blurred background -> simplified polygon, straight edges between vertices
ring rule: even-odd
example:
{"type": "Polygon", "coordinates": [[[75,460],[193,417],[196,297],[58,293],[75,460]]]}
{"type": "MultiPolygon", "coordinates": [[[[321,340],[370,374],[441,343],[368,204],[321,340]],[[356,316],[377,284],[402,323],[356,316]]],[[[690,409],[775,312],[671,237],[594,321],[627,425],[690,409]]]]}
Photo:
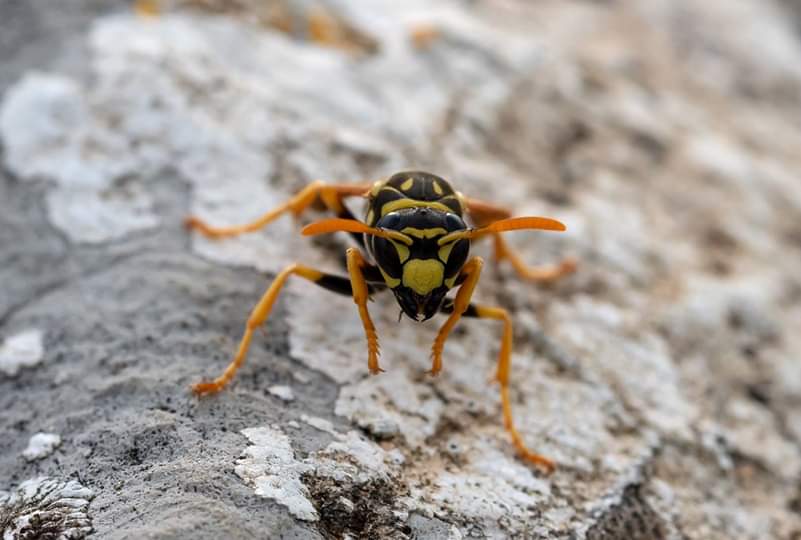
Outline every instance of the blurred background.
{"type": "MultiPolygon", "coordinates": [[[[107,538],[655,538],[732,539],[801,538],[801,178],[801,3],[766,0],[443,0],[439,1],[169,0],[0,0],[0,513],[0,530],[13,539],[58,531],[107,538]],[[398,323],[394,299],[377,296],[371,307],[382,341],[384,375],[368,378],[361,325],[351,301],[294,281],[282,297],[231,388],[207,400],[189,396],[189,384],[222,371],[236,345],[249,312],[277,271],[295,261],[342,274],[346,236],[309,241],[289,217],[251,235],[221,242],[190,235],[180,225],[188,213],[222,226],[251,220],[314,180],[370,182],[410,168],[440,174],[466,195],[506,206],[517,215],[547,215],[567,223],[567,233],[518,232],[506,236],[529,264],[549,264],[567,256],[579,259],[578,272],[550,286],[525,283],[506,264],[488,265],[476,295],[512,311],[515,323],[513,394],[516,419],[526,444],[558,462],[558,471],[547,477],[516,459],[501,423],[497,388],[489,383],[502,329],[484,321],[463,321],[445,348],[443,373],[436,379],[424,377],[437,324],[398,323]]],[[[489,247],[476,244],[475,253],[491,258],[489,247]]]]}

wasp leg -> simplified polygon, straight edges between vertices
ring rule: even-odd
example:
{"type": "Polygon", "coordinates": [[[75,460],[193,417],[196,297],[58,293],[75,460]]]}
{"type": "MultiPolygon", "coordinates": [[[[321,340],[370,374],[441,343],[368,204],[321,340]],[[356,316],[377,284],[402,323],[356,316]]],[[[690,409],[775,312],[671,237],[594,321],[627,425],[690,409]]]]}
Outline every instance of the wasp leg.
{"type": "Polygon", "coordinates": [[[365,279],[364,273],[374,268],[364,258],[360,251],[355,248],[348,248],[347,253],[347,266],[350,278],[353,300],[357,304],[367,340],[368,354],[368,371],[374,375],[383,371],[379,365],[379,347],[376,329],[370,317],[367,305],[369,297],[369,286],[365,279]]]}
{"type": "MultiPolygon", "coordinates": [[[[280,292],[289,276],[297,275],[331,291],[350,296],[352,292],[350,279],[321,272],[312,268],[298,264],[293,264],[278,274],[251,313],[246,325],[244,334],[239,344],[235,357],[221,375],[211,382],[201,382],[192,386],[193,392],[197,395],[219,392],[232,379],[245,360],[251,341],[254,330],[266,321],[280,292]]],[[[364,284],[365,294],[369,296],[374,290],[371,286],[364,284]]]]}
{"type": "MultiPolygon", "coordinates": [[[[521,437],[514,426],[509,395],[509,383],[511,367],[511,358],[513,331],[511,319],[507,311],[501,308],[489,307],[471,303],[463,313],[463,317],[470,317],[499,320],[503,322],[504,327],[496,374],[495,378],[500,386],[504,423],[506,429],[510,434],[514,447],[523,458],[537,466],[547,473],[552,473],[556,466],[553,461],[528,449],[523,442],[521,437]]],[[[455,307],[451,304],[443,305],[442,311],[448,313],[455,307]]]]}
{"type": "Polygon", "coordinates": [[[329,185],[322,181],[315,181],[307,186],[288,201],[276,208],[269,211],[256,220],[242,225],[223,227],[214,227],[209,225],[195,216],[190,216],[185,219],[185,224],[187,228],[196,230],[205,236],[212,238],[219,238],[235,236],[255,231],[265,226],[287,212],[291,212],[297,217],[311,205],[319,200],[339,217],[347,219],[354,219],[352,214],[343,203],[343,198],[365,195],[370,188],[370,184],[360,185],[329,185]]]}
{"type": "Polygon", "coordinates": [[[494,249],[494,257],[497,262],[505,259],[509,260],[512,266],[518,274],[525,279],[538,282],[551,282],[576,271],[577,265],[577,261],[573,258],[568,257],[564,259],[559,263],[554,265],[538,266],[530,266],[525,263],[516,252],[509,247],[506,241],[502,238],[501,233],[493,233],[494,249]]]}
{"type": "Polygon", "coordinates": [[[469,305],[474,290],[480,276],[481,270],[483,266],[483,260],[479,257],[473,257],[466,263],[462,269],[459,279],[462,283],[452,304],[452,311],[449,317],[440,329],[432,347],[432,366],[429,372],[432,375],[436,375],[441,371],[442,365],[442,353],[446,339],[469,305]]]}
{"type": "Polygon", "coordinates": [[[162,8],[158,0],[136,0],[133,7],[135,14],[141,17],[155,17],[161,14],[162,8]]]}
{"type": "MultiPolygon", "coordinates": [[[[543,266],[528,266],[515,251],[511,249],[499,232],[492,233],[494,244],[494,259],[497,263],[507,258],[517,274],[530,281],[543,282],[555,281],[561,277],[575,272],[578,262],[572,258],[566,258],[558,264],[543,266]]],[[[468,211],[478,227],[485,227],[496,221],[509,218],[511,214],[508,210],[483,201],[463,197],[463,201],[467,207],[468,211]]]]}
{"type": "Polygon", "coordinates": [[[496,221],[511,218],[511,212],[503,207],[497,206],[487,202],[462,196],[462,202],[466,207],[477,227],[485,227],[496,221]]]}

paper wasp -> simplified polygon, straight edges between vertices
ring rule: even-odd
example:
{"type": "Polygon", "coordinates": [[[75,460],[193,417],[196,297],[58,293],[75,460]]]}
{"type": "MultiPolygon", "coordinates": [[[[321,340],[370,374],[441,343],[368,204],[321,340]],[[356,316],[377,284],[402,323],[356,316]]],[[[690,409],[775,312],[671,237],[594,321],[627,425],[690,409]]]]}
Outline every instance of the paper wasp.
{"type": "Polygon", "coordinates": [[[438,312],[448,315],[433,344],[430,375],[437,375],[442,367],[442,352],[448,336],[462,316],[500,320],[504,325],[495,377],[500,385],[504,422],[515,447],[522,457],[549,472],[555,467],[551,460],[527,449],[513,424],[509,392],[513,332],[511,317],[505,309],[472,303],[471,298],[481,273],[483,262],[479,256],[469,257],[470,241],[488,236],[494,240],[495,260],[508,259],[519,275],[534,281],[549,281],[574,271],[576,263],[569,259],[551,268],[529,268],[503,239],[501,232],[523,229],[565,230],[565,225],[555,220],[542,217],[511,217],[505,209],[463,196],[442,178],[426,172],[407,171],[369,185],[330,185],[321,181],[313,182],[285,203],[250,223],[231,227],[213,227],[194,217],[187,218],[186,225],[207,237],[224,238],[258,230],[288,211],[297,216],[312,205],[321,203],[338,217],[312,223],[301,230],[304,236],[342,231],[350,233],[360,245],[347,250],[347,277],[328,274],[302,264],[292,264],[277,275],[251,313],[235,356],[222,375],[212,381],[195,384],[192,390],[199,395],[217,392],[229,382],[244,361],[255,329],[265,322],[279,293],[289,276],[296,275],[334,292],[351,296],[358,307],[367,340],[368,370],[373,374],[380,373],[378,336],[367,307],[368,297],[381,290],[391,289],[404,314],[416,321],[426,321],[438,312]],[[365,221],[357,220],[343,202],[348,197],[367,198],[365,221]],[[447,298],[447,292],[458,287],[454,299],[447,298]],[[477,228],[468,227],[465,219],[468,215],[477,228]]]}

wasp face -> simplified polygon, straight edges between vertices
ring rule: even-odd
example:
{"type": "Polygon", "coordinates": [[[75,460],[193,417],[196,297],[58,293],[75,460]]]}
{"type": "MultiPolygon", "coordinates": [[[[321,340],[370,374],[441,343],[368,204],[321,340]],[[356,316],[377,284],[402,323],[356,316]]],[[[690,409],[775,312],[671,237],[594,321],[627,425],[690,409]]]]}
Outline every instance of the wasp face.
{"type": "Polygon", "coordinates": [[[389,213],[378,220],[375,227],[394,230],[402,234],[405,240],[383,238],[375,236],[370,239],[370,250],[388,286],[392,289],[403,312],[413,320],[424,321],[432,317],[440,308],[449,289],[454,286],[469,253],[469,240],[461,239],[441,245],[438,240],[450,232],[467,229],[464,221],[456,214],[426,207],[414,207],[389,213]]]}

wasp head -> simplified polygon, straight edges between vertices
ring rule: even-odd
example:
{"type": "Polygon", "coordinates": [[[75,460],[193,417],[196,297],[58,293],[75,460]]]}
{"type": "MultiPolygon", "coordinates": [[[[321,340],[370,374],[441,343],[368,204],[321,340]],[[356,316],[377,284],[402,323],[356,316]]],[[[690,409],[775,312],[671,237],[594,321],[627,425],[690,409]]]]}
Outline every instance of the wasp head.
{"type": "Polygon", "coordinates": [[[464,221],[456,214],[426,207],[415,207],[388,213],[376,223],[376,227],[396,231],[403,235],[396,238],[371,237],[370,250],[388,286],[392,289],[399,304],[405,314],[415,321],[425,321],[439,311],[447,293],[454,285],[469,253],[469,240],[461,239],[440,245],[439,240],[449,233],[467,228],[464,221]]]}

